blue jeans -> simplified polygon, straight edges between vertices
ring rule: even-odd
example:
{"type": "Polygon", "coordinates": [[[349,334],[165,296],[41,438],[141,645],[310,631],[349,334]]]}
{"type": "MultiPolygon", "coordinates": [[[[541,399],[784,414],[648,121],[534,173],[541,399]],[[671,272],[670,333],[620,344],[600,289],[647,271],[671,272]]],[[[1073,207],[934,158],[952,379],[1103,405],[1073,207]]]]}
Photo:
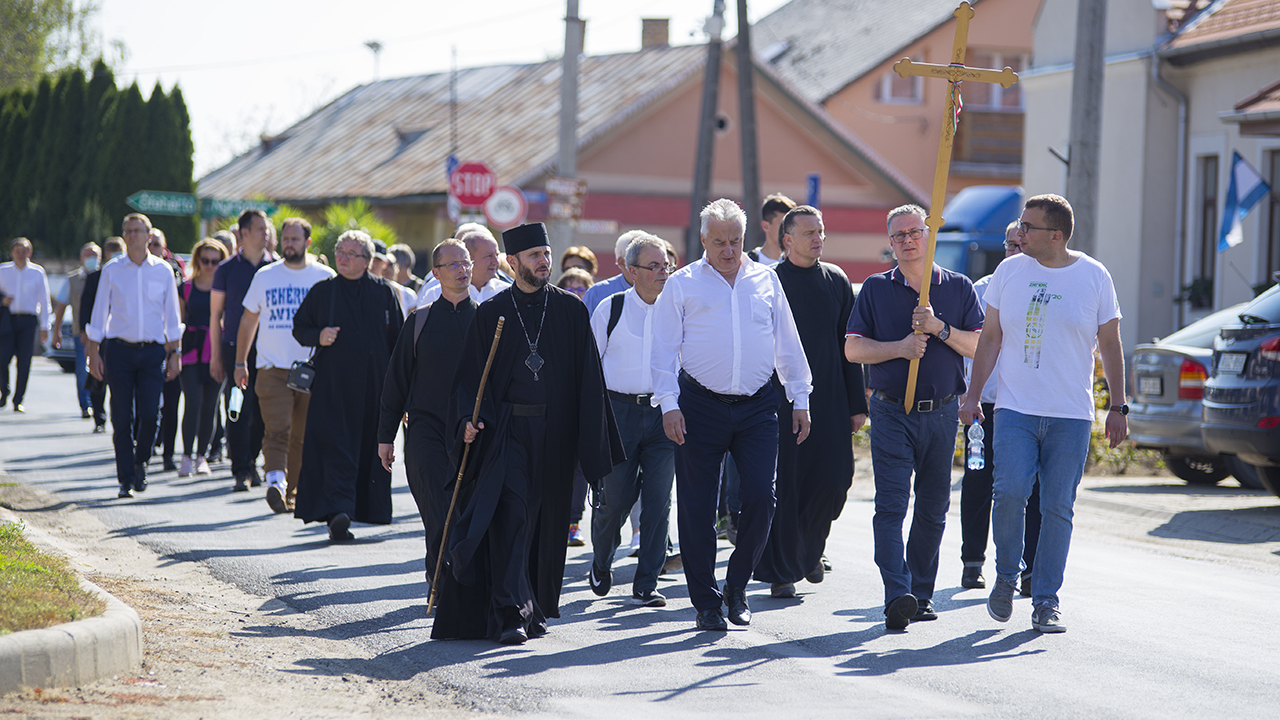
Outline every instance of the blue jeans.
{"type": "Polygon", "coordinates": [[[950,500],[951,468],[958,422],[958,403],[955,399],[935,411],[906,413],[901,403],[890,403],[873,394],[870,400],[870,436],[875,488],[875,511],[873,519],[874,556],[885,586],[885,603],[909,593],[922,600],[932,598],[938,566],[939,552],[950,500]],[[913,472],[915,500],[911,529],[904,548],[903,527],[909,503],[913,472]]]}
{"type": "Polygon", "coordinates": [[[85,348],[78,334],[74,339],[75,361],[75,374],[78,400],[81,410],[88,410],[91,406],[90,392],[85,387],[88,375],[85,348]]]}
{"type": "Polygon", "coordinates": [[[666,556],[672,485],[674,478],[674,443],[664,434],[661,409],[650,406],[610,400],[626,456],[603,481],[603,503],[593,511],[591,532],[595,567],[609,569],[621,540],[620,529],[638,498],[641,506],[640,543],[637,566],[632,584],[634,592],[655,590],[666,556]]]}
{"type": "Polygon", "coordinates": [[[1038,473],[1040,500],[1041,528],[1032,575],[1033,604],[1058,606],[1057,592],[1062,584],[1072,530],[1073,506],[1088,454],[1091,424],[1089,420],[1053,418],[1027,415],[1005,408],[997,408],[995,415],[994,449],[1001,459],[995,469],[993,489],[992,533],[996,548],[996,568],[998,577],[1011,583],[1016,581],[1022,569],[1024,522],[1027,500],[1038,473]]]}

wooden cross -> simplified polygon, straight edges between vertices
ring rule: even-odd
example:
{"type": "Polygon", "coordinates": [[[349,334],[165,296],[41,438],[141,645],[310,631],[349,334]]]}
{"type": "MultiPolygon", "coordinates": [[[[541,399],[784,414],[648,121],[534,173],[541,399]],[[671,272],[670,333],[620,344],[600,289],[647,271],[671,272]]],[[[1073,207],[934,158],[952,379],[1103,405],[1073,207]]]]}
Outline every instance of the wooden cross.
{"type": "MultiPolygon", "coordinates": [[[[958,125],[957,104],[959,97],[959,85],[963,80],[1001,84],[1006,90],[1017,82],[1018,77],[1009,66],[1000,71],[965,67],[964,63],[967,47],[969,23],[975,13],[968,2],[962,2],[953,14],[957,20],[950,65],[913,62],[910,58],[903,58],[892,67],[904,79],[915,76],[947,79],[951,85],[946,102],[946,117],[942,129],[929,214],[926,220],[928,235],[925,263],[925,279],[920,290],[919,307],[928,306],[937,232],[945,223],[940,213],[944,204],[955,131],[958,125]]],[[[909,366],[909,375],[906,388],[905,407],[907,414],[913,410],[920,360],[912,359],[909,366]]],[[[922,334],[922,330],[917,328],[914,334],[922,334]]]]}

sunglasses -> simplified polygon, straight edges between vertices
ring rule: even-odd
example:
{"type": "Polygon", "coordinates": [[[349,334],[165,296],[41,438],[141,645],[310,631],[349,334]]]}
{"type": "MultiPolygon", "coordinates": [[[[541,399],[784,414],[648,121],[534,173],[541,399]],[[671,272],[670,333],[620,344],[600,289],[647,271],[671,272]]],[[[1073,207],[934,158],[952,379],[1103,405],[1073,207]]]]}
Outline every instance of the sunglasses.
{"type": "Polygon", "coordinates": [[[222,258],[205,256],[199,258],[201,264],[208,266],[216,266],[220,264],[222,258]]]}

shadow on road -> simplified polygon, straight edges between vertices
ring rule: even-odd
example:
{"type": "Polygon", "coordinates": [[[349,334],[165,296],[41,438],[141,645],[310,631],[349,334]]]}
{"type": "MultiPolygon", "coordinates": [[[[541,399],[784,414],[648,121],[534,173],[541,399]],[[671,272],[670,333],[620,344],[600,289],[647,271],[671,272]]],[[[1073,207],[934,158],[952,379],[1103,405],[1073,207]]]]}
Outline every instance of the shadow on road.
{"type": "Polygon", "coordinates": [[[1179,512],[1164,524],[1150,531],[1150,535],[1157,537],[1236,544],[1253,544],[1280,541],[1280,506],[1271,507],[1199,510],[1179,512]]]}
{"type": "Polygon", "coordinates": [[[837,666],[849,669],[842,675],[859,676],[872,676],[887,675],[907,668],[936,667],[964,665],[1025,656],[1046,652],[1046,648],[1036,648],[1017,651],[1018,647],[1043,636],[1038,632],[1030,629],[1014,633],[1005,633],[1001,629],[977,630],[965,636],[947,640],[928,648],[912,649],[899,649],[887,652],[867,652],[843,662],[837,666]]]}
{"type": "Polygon", "coordinates": [[[1191,485],[1179,482],[1172,482],[1168,484],[1143,484],[1100,486],[1081,488],[1082,492],[1137,494],[1179,495],[1193,497],[1221,498],[1226,497],[1254,497],[1267,494],[1266,490],[1255,490],[1231,486],[1211,486],[1191,485]]]}

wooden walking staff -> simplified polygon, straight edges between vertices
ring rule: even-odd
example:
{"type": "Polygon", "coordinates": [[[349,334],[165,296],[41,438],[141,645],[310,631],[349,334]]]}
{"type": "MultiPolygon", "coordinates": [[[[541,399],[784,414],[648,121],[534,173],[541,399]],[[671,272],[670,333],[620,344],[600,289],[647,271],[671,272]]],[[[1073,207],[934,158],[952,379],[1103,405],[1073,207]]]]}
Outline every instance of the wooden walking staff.
{"type": "MultiPolygon", "coordinates": [[[[445,521],[440,548],[432,582],[427,611],[427,615],[431,615],[437,591],[444,553],[446,549],[450,523],[456,504],[472,443],[466,443],[455,482],[455,487],[445,521]]],[[[505,321],[505,316],[500,316],[498,320],[490,350],[481,378],[471,421],[472,426],[477,424],[484,391],[505,321]]]]}
{"type": "MultiPolygon", "coordinates": [[[[937,233],[944,221],[940,214],[944,205],[953,143],[962,104],[960,97],[960,84],[963,80],[1001,84],[1006,90],[1018,81],[1017,76],[1009,66],[1000,71],[974,68],[964,66],[969,24],[975,13],[968,2],[962,2],[953,14],[957,20],[950,65],[916,63],[906,57],[893,65],[893,70],[904,79],[914,76],[946,79],[950,84],[950,90],[947,94],[946,119],[943,124],[929,212],[926,222],[928,229],[928,237],[925,261],[925,279],[919,293],[919,307],[928,306],[937,233]]],[[[908,414],[913,411],[920,359],[911,359],[905,396],[905,409],[908,414]]],[[[924,331],[917,327],[914,334],[920,334],[924,331]]]]}

